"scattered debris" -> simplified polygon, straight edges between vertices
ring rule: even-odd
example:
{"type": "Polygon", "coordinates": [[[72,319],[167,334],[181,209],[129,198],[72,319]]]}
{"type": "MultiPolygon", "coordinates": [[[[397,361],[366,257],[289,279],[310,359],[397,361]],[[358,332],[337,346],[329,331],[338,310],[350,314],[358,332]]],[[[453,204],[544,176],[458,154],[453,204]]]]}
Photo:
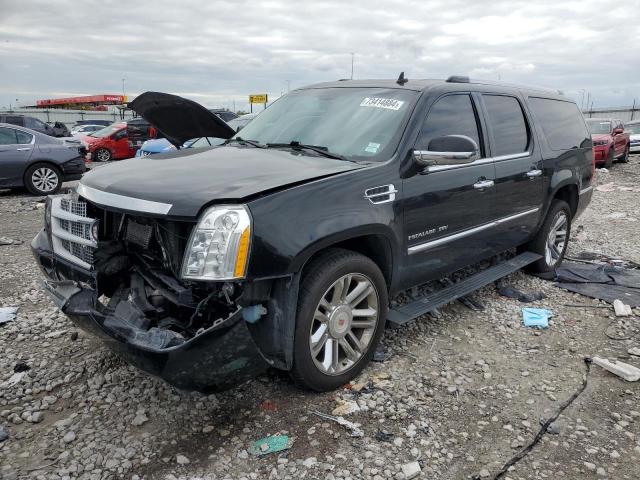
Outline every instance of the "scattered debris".
{"type": "Polygon", "coordinates": [[[617,361],[614,363],[600,357],[594,356],[592,359],[593,363],[624,379],[629,382],[634,382],[640,380],[640,369],[634,366],[621,362],[617,361]]]}
{"type": "Polygon", "coordinates": [[[510,285],[505,284],[502,282],[498,282],[497,287],[497,291],[499,295],[507,297],[516,299],[521,302],[525,303],[529,303],[541,300],[546,298],[545,293],[541,292],[526,293],[521,291],[510,285]]]}
{"type": "Polygon", "coordinates": [[[609,170],[607,168],[603,167],[599,168],[598,168],[595,170],[599,173],[609,173],[609,170]]]}
{"type": "Polygon", "coordinates": [[[190,461],[186,456],[179,454],[177,455],[176,456],[176,462],[180,465],[185,465],[190,463],[190,461]]]}
{"type": "Polygon", "coordinates": [[[616,190],[616,188],[613,182],[609,182],[598,186],[596,188],[597,191],[604,192],[612,192],[616,190]]]}
{"type": "Polygon", "coordinates": [[[136,413],[136,414],[133,420],[132,421],[132,425],[136,426],[140,426],[147,422],[149,420],[144,411],[145,410],[141,410],[136,413]]]}
{"type": "Polygon", "coordinates": [[[17,315],[18,307],[0,307],[0,325],[10,322],[15,321],[17,315]]]}
{"type": "Polygon", "coordinates": [[[23,243],[23,241],[22,240],[7,238],[9,237],[0,237],[0,246],[15,245],[19,245],[23,243]]]}
{"type": "Polygon", "coordinates": [[[329,415],[316,411],[312,411],[313,414],[325,419],[333,421],[346,428],[351,431],[351,437],[360,437],[364,436],[364,432],[359,428],[359,425],[349,421],[339,416],[335,416],[329,415]]]}
{"type": "Polygon", "coordinates": [[[14,369],[14,373],[26,372],[26,371],[30,370],[30,369],[29,365],[24,362],[19,362],[15,364],[14,369]]]}
{"type": "Polygon", "coordinates": [[[631,347],[633,348],[629,348],[627,352],[631,355],[634,356],[639,356],[640,358],[640,347],[631,347]]]}
{"type": "Polygon", "coordinates": [[[372,361],[381,363],[387,361],[392,355],[392,353],[388,353],[381,347],[379,347],[375,350],[372,361]]]}
{"type": "Polygon", "coordinates": [[[361,409],[357,402],[353,401],[346,400],[338,398],[336,400],[337,406],[332,410],[332,415],[337,416],[346,416],[356,412],[359,412],[361,409]]]}
{"type": "Polygon", "coordinates": [[[9,434],[5,427],[0,425],[0,442],[3,442],[9,438],[9,434]]]}
{"type": "Polygon", "coordinates": [[[524,325],[528,327],[539,328],[547,328],[549,319],[552,315],[551,311],[546,309],[526,307],[522,309],[523,321],[524,325]]]}
{"type": "Polygon", "coordinates": [[[394,433],[379,429],[376,433],[374,437],[377,440],[383,442],[392,442],[394,437],[394,433]]]}
{"type": "Polygon", "coordinates": [[[631,308],[629,305],[627,305],[617,298],[613,303],[615,314],[618,317],[630,316],[633,315],[631,308]]]}
{"type": "Polygon", "coordinates": [[[293,441],[286,435],[273,435],[255,441],[249,448],[249,452],[256,456],[260,456],[285,450],[291,448],[293,441]]]}
{"type": "Polygon", "coordinates": [[[413,461],[402,465],[402,472],[406,480],[413,479],[421,473],[421,468],[419,462],[413,461]]]}
{"type": "Polygon", "coordinates": [[[17,372],[12,375],[9,379],[2,384],[0,384],[0,388],[1,387],[5,388],[13,386],[21,382],[24,377],[27,373],[26,371],[20,371],[22,372],[17,372]]]}
{"type": "Polygon", "coordinates": [[[78,333],[77,331],[73,331],[70,335],[71,342],[72,341],[76,341],[78,338],[78,333]]]}

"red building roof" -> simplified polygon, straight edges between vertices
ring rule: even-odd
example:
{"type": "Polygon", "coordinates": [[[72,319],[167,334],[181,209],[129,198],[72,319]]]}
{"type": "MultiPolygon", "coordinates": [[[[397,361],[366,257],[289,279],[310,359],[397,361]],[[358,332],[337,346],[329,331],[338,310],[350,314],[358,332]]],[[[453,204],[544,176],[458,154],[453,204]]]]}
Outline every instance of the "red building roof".
{"type": "Polygon", "coordinates": [[[59,106],[66,105],[89,104],[95,105],[112,104],[122,104],[127,102],[127,97],[123,95],[105,94],[100,95],[96,95],[62,98],[37,100],[36,105],[38,107],[59,106]]]}

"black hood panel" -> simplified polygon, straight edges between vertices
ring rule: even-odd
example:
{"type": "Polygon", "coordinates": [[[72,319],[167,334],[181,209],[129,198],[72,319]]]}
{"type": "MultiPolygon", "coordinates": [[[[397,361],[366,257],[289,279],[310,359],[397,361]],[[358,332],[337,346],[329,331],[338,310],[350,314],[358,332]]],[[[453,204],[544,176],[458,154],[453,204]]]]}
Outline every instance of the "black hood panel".
{"type": "Polygon", "coordinates": [[[359,164],[280,149],[264,149],[236,146],[222,146],[196,152],[188,149],[173,153],[154,155],[121,161],[95,169],[85,175],[81,181],[83,185],[108,193],[172,205],[167,215],[183,217],[195,217],[204,205],[216,201],[240,201],[255,194],[322,177],[362,168],[359,164]]]}
{"type": "Polygon", "coordinates": [[[157,92],[145,92],[129,103],[129,107],[160,131],[172,144],[179,148],[189,139],[204,137],[230,138],[236,133],[233,129],[217,116],[198,103],[175,95],[157,92]]]}

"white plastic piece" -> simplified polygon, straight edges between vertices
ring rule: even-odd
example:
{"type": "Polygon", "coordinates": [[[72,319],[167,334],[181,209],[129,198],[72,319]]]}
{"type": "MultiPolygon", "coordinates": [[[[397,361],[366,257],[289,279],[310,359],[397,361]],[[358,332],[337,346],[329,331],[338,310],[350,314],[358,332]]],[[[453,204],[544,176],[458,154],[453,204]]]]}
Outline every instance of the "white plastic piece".
{"type": "Polygon", "coordinates": [[[421,473],[421,469],[420,464],[416,461],[402,465],[402,472],[406,480],[413,479],[421,473]]]}
{"type": "Polygon", "coordinates": [[[621,362],[616,362],[614,363],[600,357],[596,356],[592,358],[593,363],[624,379],[625,381],[634,382],[640,380],[640,369],[632,365],[621,362]]]}
{"type": "Polygon", "coordinates": [[[640,357],[640,347],[631,347],[633,348],[629,348],[627,352],[631,355],[640,357]]]}
{"type": "Polygon", "coordinates": [[[632,314],[631,306],[624,304],[621,300],[617,299],[613,301],[614,312],[615,310],[615,315],[619,317],[626,316],[631,316],[632,314]]]}

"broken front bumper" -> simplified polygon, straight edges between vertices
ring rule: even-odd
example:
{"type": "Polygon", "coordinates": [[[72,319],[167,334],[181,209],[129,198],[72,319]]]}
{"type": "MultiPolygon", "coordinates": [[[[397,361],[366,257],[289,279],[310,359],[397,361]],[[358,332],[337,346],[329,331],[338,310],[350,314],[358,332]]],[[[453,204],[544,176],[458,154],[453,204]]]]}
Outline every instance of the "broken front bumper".
{"type": "Polygon", "coordinates": [[[101,338],[106,345],[136,367],[162,378],[179,389],[212,392],[228,389],[256,376],[268,367],[252,338],[240,309],[222,322],[211,327],[178,345],[165,348],[157,348],[153,346],[158,338],[127,323],[126,319],[117,317],[114,312],[110,312],[97,300],[96,279],[91,272],[80,268],[54,255],[46,231],[42,230],[32,241],[32,250],[41,269],[48,278],[44,286],[61,310],[79,327],[101,338]]]}

